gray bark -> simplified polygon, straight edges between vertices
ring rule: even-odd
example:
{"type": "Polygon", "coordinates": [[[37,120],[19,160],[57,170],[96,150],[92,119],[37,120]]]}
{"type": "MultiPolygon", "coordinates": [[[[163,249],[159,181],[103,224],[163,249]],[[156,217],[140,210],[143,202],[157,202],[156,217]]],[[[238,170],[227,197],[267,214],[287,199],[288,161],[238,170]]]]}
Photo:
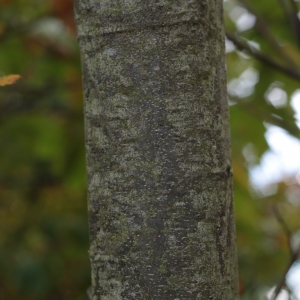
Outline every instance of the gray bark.
{"type": "Polygon", "coordinates": [[[225,64],[222,0],[75,0],[75,12],[81,55],[84,87],[90,242],[90,257],[92,269],[92,300],[140,299],[171,300],[195,299],[232,300],[237,299],[237,274],[232,192],[232,180],[225,64]]]}

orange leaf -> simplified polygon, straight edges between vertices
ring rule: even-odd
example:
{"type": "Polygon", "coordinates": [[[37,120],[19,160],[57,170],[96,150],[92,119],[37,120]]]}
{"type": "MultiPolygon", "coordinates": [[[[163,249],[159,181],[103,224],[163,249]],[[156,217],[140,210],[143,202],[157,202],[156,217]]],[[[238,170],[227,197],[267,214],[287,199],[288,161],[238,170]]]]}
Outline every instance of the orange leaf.
{"type": "Polygon", "coordinates": [[[15,82],[21,78],[21,76],[16,74],[10,74],[12,75],[8,75],[6,76],[0,77],[0,86],[11,85],[15,83],[15,82]]]}

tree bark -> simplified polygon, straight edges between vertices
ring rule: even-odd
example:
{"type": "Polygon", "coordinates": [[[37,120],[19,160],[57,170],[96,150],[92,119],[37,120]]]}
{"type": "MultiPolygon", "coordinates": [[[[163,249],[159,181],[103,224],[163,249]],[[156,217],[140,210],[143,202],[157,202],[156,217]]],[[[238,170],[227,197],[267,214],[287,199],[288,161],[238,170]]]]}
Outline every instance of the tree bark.
{"type": "Polygon", "coordinates": [[[232,194],[232,179],[225,64],[222,0],[75,0],[75,12],[81,55],[84,87],[89,219],[90,233],[90,257],[92,269],[92,300],[140,299],[171,300],[195,299],[232,300],[237,299],[237,266],[232,194]]]}

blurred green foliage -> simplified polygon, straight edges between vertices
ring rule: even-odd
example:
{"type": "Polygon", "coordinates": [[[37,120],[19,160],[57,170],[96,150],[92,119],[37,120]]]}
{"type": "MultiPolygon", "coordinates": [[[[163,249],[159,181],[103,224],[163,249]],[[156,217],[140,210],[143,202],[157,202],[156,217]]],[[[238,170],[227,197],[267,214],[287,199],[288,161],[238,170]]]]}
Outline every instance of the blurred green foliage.
{"type": "MultiPolygon", "coordinates": [[[[15,84],[0,88],[0,220],[0,300],[51,300],[76,300],[87,299],[86,291],[90,283],[86,198],[83,111],[80,65],[73,16],[72,0],[0,0],[0,75],[19,74],[23,77],[15,84]]],[[[290,256],[287,237],[275,217],[273,207],[276,206],[292,231],[296,233],[300,228],[300,200],[292,202],[287,200],[287,195],[300,188],[294,179],[288,178],[277,184],[277,192],[267,197],[256,191],[249,181],[249,170],[260,162],[261,157],[269,148],[264,135],[269,125],[275,125],[283,128],[296,138],[300,137],[290,102],[291,96],[299,87],[299,81],[257,60],[249,52],[237,50],[232,44],[227,56],[232,138],[232,148],[235,183],[235,203],[240,274],[241,299],[262,299],[267,289],[277,284],[289,262],[290,256]],[[286,92],[289,101],[280,107],[266,101],[266,92],[274,87],[279,87],[286,92]]],[[[296,34],[280,2],[289,3],[293,0],[280,1],[272,0],[228,0],[224,2],[226,30],[246,44],[257,47],[278,63],[294,69],[300,67],[300,53],[296,34]],[[242,26],[241,18],[246,15],[255,17],[252,26],[242,26]]]]}
{"type": "Polygon", "coordinates": [[[299,238],[300,220],[300,188],[299,183],[292,174],[276,183],[272,187],[276,189],[271,193],[271,187],[266,186],[267,193],[262,193],[250,184],[249,173],[252,168],[260,163],[264,153],[270,149],[265,137],[265,133],[270,126],[276,126],[285,130],[286,134],[299,139],[300,135],[296,122],[291,102],[292,95],[299,87],[299,78],[288,75],[277,68],[269,65],[266,60],[272,60],[275,64],[299,73],[300,53],[298,40],[299,34],[291,24],[291,19],[296,18],[299,26],[299,3],[292,0],[228,0],[224,2],[226,31],[233,37],[233,42],[241,43],[247,47],[242,48],[228,40],[227,56],[228,86],[230,105],[233,162],[235,191],[235,205],[241,291],[241,299],[265,299],[266,290],[278,284],[290,262],[291,256],[288,243],[289,238],[274,211],[278,211],[288,227],[293,237],[299,238]],[[286,96],[286,101],[283,96],[279,104],[268,99],[268,93],[276,88],[280,89],[286,96]],[[294,194],[297,199],[293,202],[289,200],[289,194],[294,194]],[[265,59],[259,59],[258,54],[263,54],[265,59]],[[246,51],[249,46],[252,51],[246,51]]]}
{"type": "Polygon", "coordinates": [[[86,290],[90,284],[90,271],[88,255],[88,233],[87,224],[83,113],[80,65],[74,25],[72,21],[72,1],[18,1],[0,1],[0,75],[19,74],[23,77],[14,85],[1,87],[0,92],[0,182],[0,299],[65,299],[76,300],[87,299],[86,290]]]}

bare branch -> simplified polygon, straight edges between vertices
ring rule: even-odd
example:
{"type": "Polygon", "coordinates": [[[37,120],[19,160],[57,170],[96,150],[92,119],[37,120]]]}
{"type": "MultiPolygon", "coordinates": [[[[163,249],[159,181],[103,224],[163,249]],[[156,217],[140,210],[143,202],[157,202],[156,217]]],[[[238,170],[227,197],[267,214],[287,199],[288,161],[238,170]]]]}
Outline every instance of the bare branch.
{"type": "Polygon", "coordinates": [[[256,17],[256,20],[255,27],[257,30],[264,38],[274,50],[276,50],[280,58],[286,61],[289,65],[293,66],[297,63],[291,55],[280,45],[278,41],[273,34],[267,22],[257,13],[253,7],[253,5],[247,0],[239,0],[240,3],[251,13],[256,17]]]}
{"type": "Polygon", "coordinates": [[[271,300],[276,300],[277,297],[284,286],[286,282],[286,277],[291,268],[294,263],[298,258],[300,253],[300,245],[294,250],[292,246],[291,237],[292,239],[292,234],[286,223],[277,208],[274,205],[273,210],[275,215],[278,222],[279,222],[287,236],[289,245],[290,253],[291,253],[290,260],[288,264],[282,277],[278,283],[271,298],[271,300]]]}
{"type": "Polygon", "coordinates": [[[291,27],[295,34],[298,44],[299,48],[300,46],[300,20],[299,20],[297,15],[298,13],[298,9],[296,4],[293,0],[289,0],[290,5],[289,6],[285,0],[278,0],[284,11],[287,19],[289,22],[291,27]]]}
{"type": "Polygon", "coordinates": [[[245,102],[241,101],[240,100],[239,98],[228,95],[229,99],[230,99],[236,102],[241,108],[249,113],[254,117],[261,120],[264,120],[269,123],[279,127],[285,130],[292,135],[298,138],[300,137],[300,135],[299,137],[300,132],[297,126],[295,126],[295,123],[285,120],[276,115],[273,114],[265,110],[260,108],[256,105],[249,102],[245,102]]]}
{"type": "Polygon", "coordinates": [[[298,13],[298,9],[299,11],[297,3],[293,0],[289,0],[290,2],[290,4],[294,14],[297,15],[298,13]]]}
{"type": "Polygon", "coordinates": [[[296,36],[297,36],[298,42],[299,47],[300,45],[300,21],[298,17],[298,8],[296,2],[293,0],[289,0],[291,7],[291,20],[293,23],[294,28],[296,36]]]}
{"type": "Polygon", "coordinates": [[[300,80],[300,72],[299,70],[288,67],[281,64],[276,61],[260,51],[251,47],[247,44],[241,41],[232,34],[231,34],[227,32],[226,37],[235,44],[235,45],[239,50],[244,51],[258,60],[271,67],[297,80],[300,80]]]}
{"type": "Polygon", "coordinates": [[[278,222],[281,226],[287,237],[289,250],[290,250],[291,255],[293,255],[292,240],[291,242],[292,236],[292,234],[288,226],[283,218],[276,205],[273,205],[273,211],[276,218],[278,222]]]}

